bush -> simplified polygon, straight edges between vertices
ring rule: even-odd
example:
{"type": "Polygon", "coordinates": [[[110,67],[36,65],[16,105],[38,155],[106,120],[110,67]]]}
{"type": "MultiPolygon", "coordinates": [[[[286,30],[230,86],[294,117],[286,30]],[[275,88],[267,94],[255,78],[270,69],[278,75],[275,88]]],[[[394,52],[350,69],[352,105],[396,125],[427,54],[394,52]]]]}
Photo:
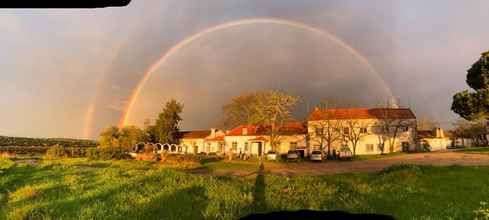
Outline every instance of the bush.
{"type": "Polygon", "coordinates": [[[98,159],[99,157],[98,151],[97,148],[90,148],[86,149],[85,153],[85,157],[89,158],[90,159],[98,159]]]}
{"type": "Polygon", "coordinates": [[[56,159],[68,157],[69,155],[65,148],[63,146],[59,145],[54,145],[47,150],[45,155],[46,159],[56,159]]]}
{"type": "Polygon", "coordinates": [[[115,159],[117,160],[124,159],[128,159],[129,157],[129,155],[127,154],[121,149],[117,147],[105,147],[103,148],[98,148],[98,159],[107,160],[115,159]]]}
{"type": "Polygon", "coordinates": [[[6,170],[14,166],[15,164],[15,162],[10,159],[6,158],[0,158],[0,170],[6,170]]]}

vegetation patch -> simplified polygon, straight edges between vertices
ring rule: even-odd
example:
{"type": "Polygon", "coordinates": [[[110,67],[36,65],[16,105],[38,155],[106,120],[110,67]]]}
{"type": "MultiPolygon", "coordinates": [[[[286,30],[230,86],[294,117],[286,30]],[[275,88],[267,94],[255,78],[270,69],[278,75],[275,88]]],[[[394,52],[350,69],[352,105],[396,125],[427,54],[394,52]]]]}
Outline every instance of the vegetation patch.
{"type": "Polygon", "coordinates": [[[235,219],[252,213],[285,210],[309,209],[314,210],[342,210],[352,212],[368,212],[392,215],[398,219],[428,218],[433,219],[472,219],[477,216],[481,217],[486,207],[481,206],[480,201],[486,201],[489,196],[487,187],[489,167],[440,167],[401,165],[394,166],[377,173],[346,174],[326,176],[285,177],[265,174],[260,171],[257,163],[244,161],[233,163],[221,161],[205,163],[202,166],[217,170],[235,169],[238,167],[257,174],[246,178],[234,176],[195,175],[170,169],[157,162],[137,161],[103,161],[84,159],[60,159],[42,161],[37,165],[16,164],[3,159],[1,165],[9,171],[0,175],[0,219],[235,219]]]}

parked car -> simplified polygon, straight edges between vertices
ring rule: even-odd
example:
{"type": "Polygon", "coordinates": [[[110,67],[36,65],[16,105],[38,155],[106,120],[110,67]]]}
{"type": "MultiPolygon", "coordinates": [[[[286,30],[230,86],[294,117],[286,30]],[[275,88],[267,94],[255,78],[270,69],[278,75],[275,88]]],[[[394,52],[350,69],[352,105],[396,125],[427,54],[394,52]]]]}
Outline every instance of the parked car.
{"type": "Polygon", "coordinates": [[[299,153],[297,151],[293,150],[289,150],[287,154],[287,160],[291,161],[294,160],[298,160],[299,158],[299,153]]]}
{"type": "Polygon", "coordinates": [[[274,151],[269,151],[266,155],[267,160],[277,160],[277,153],[274,151]]]}
{"type": "Polygon", "coordinates": [[[310,160],[313,161],[321,161],[323,160],[323,156],[321,151],[312,151],[310,156],[310,160]]]}

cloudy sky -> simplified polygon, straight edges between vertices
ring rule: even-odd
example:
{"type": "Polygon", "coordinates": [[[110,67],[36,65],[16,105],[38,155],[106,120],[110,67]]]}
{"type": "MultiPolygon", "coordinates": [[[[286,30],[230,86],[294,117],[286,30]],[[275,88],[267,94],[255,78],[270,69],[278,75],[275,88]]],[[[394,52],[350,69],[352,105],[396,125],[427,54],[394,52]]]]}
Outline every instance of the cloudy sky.
{"type": "Polygon", "coordinates": [[[450,110],[452,94],[466,87],[465,80],[466,71],[489,47],[489,29],[484,27],[489,19],[489,2],[482,0],[460,1],[456,0],[412,1],[375,0],[369,1],[347,0],[314,1],[278,0],[183,0],[135,0],[128,7],[90,10],[0,10],[0,93],[0,135],[47,137],[95,137],[101,128],[119,123],[133,91],[148,69],[167,51],[190,36],[224,23],[260,18],[284,21],[279,23],[260,22],[224,28],[204,35],[180,48],[156,68],[141,91],[128,118],[129,123],[139,125],[147,118],[154,118],[166,100],[174,97],[185,104],[183,129],[201,129],[219,125],[222,105],[233,96],[249,91],[267,89],[281,89],[303,97],[304,102],[299,106],[299,116],[305,115],[307,108],[322,99],[329,98],[350,100],[358,105],[375,105],[390,96],[385,87],[406,106],[410,106],[420,118],[433,118],[447,128],[456,117],[450,110]],[[288,22],[300,23],[329,34],[330,38],[309,29],[284,24],[288,22]],[[338,39],[358,51],[357,56],[339,43],[338,39]],[[372,71],[361,57],[365,58],[376,71],[372,71]]]}

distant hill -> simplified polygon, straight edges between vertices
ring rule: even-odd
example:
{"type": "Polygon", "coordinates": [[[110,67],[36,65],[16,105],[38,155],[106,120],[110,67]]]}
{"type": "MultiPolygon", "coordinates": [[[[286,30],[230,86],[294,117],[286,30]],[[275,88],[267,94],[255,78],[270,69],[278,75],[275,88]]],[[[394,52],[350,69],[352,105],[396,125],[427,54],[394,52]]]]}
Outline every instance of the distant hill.
{"type": "Polygon", "coordinates": [[[18,137],[0,136],[0,146],[52,146],[57,144],[68,147],[93,147],[97,145],[97,141],[92,140],[80,139],[58,138],[38,138],[18,137]]]}

